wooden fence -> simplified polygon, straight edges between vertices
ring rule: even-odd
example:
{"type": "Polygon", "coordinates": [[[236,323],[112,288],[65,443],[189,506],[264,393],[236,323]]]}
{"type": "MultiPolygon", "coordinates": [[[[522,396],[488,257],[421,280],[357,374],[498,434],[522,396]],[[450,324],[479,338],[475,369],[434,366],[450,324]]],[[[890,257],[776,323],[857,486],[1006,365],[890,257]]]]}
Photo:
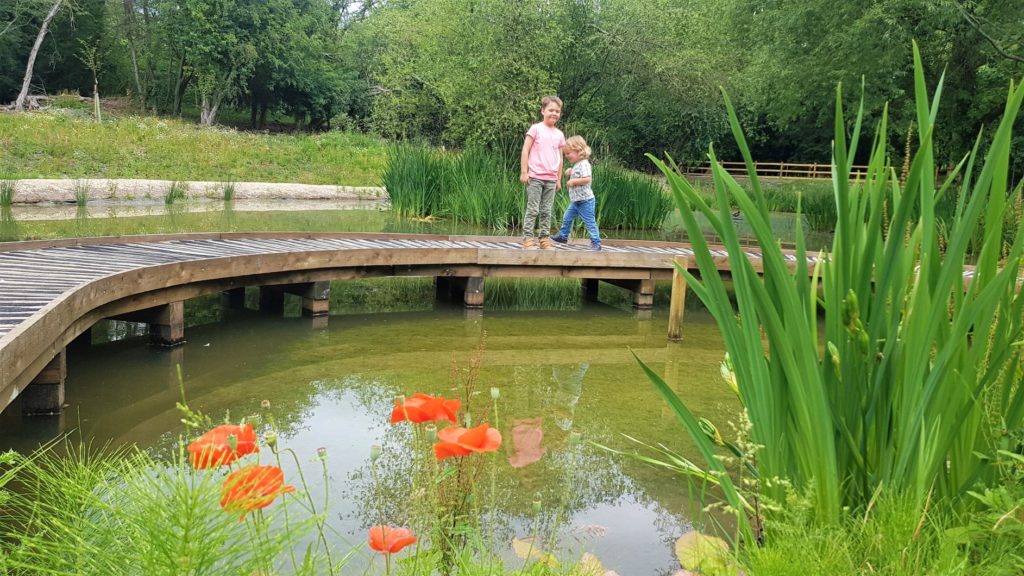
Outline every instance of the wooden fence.
{"type": "MultiPolygon", "coordinates": [[[[758,176],[762,178],[791,179],[831,179],[831,165],[816,163],[762,162],[754,162],[755,169],[758,176]]],[[[740,161],[729,162],[719,162],[727,172],[735,176],[747,176],[747,168],[745,163],[740,161]]],[[[710,161],[689,167],[688,173],[692,175],[711,175],[710,161]]],[[[851,171],[851,178],[863,177],[867,171],[867,166],[853,165],[851,171]]]]}

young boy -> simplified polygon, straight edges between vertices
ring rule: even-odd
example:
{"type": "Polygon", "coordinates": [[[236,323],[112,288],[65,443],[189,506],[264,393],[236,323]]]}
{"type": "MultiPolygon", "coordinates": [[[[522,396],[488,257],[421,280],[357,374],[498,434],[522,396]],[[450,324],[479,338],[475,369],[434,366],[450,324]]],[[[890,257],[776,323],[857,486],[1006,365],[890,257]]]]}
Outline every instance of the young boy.
{"type": "Polygon", "coordinates": [[[527,201],[523,223],[524,232],[523,249],[537,249],[538,244],[535,238],[535,224],[539,231],[539,244],[541,249],[552,249],[553,245],[549,236],[550,232],[551,214],[555,192],[561,188],[562,156],[561,150],[566,141],[562,132],[555,127],[561,115],[562,101],[556,96],[545,96],[541,101],[542,121],[531,126],[527,132],[521,154],[520,181],[526,185],[527,201]]]}
{"type": "Polygon", "coordinates": [[[573,166],[566,170],[567,182],[570,203],[564,215],[562,224],[558,234],[552,240],[559,243],[567,243],[574,222],[577,217],[582,220],[590,236],[591,242],[591,250],[601,251],[601,240],[596,220],[596,201],[592,188],[592,169],[589,159],[591,155],[591,149],[581,136],[571,136],[564,147],[566,156],[573,166]]]}

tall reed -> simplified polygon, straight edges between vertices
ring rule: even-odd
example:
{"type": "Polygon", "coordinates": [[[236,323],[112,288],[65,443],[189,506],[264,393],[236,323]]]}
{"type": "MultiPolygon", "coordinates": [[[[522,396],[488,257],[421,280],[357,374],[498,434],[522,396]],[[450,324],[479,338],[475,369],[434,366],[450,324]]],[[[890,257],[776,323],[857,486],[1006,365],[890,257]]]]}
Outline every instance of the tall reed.
{"type": "Polygon", "coordinates": [[[786,259],[769,227],[767,203],[731,102],[726,98],[732,130],[749,169],[750,194],[718,164],[712,148],[716,202],[707,204],[689,182],[664,162],[651,158],[665,174],[690,233],[701,277],[679,270],[716,318],[731,358],[739,396],[749,416],[761,483],[747,495],[733,482],[694,415],[655,372],[645,370],[696,443],[734,512],[743,540],[755,542],[755,525],[747,518],[759,495],[782,502],[788,487],[811,495],[816,522],[837,523],[847,509],[863,510],[885,490],[908,496],[922,515],[930,506],[951,509],[966,505],[968,491],[997,480],[1003,453],[999,451],[1003,431],[1020,429],[1024,415],[1024,387],[1019,386],[1020,342],[1024,336],[1024,300],[1017,289],[1024,238],[1018,229],[1004,255],[1001,216],[1007,205],[1011,132],[1024,96],[1024,87],[1011,87],[1004,114],[986,154],[979,154],[980,140],[942,185],[936,187],[933,139],[942,79],[932,96],[928,93],[917,45],[913,46],[918,145],[904,186],[887,163],[887,115],[883,113],[872,141],[867,178],[851,184],[849,175],[861,138],[863,103],[848,135],[840,88],[837,92],[833,160],[836,231],[831,251],[809,265],[802,234],[798,234],[794,261],[786,259]],[[697,225],[695,212],[706,216],[728,249],[735,289],[734,309],[697,225]],[[943,255],[936,230],[936,199],[958,180],[961,189],[943,255]],[[754,231],[764,255],[757,270],[741,249],[729,210],[737,204],[754,231]],[[966,267],[969,240],[985,220],[976,267],[966,267]],[[819,332],[819,316],[824,314],[824,332],[819,332]],[[887,202],[889,222],[882,222],[887,202]]]}
{"type": "Polygon", "coordinates": [[[512,229],[521,223],[523,208],[523,194],[522,185],[516,178],[518,167],[510,166],[502,156],[491,153],[479,147],[470,147],[462,153],[446,158],[442,191],[442,214],[454,220],[502,230],[512,229]]]}
{"type": "Polygon", "coordinates": [[[0,206],[10,206],[12,205],[17,183],[16,180],[8,178],[0,178],[0,206]]]}
{"type": "Polygon", "coordinates": [[[386,155],[387,159],[382,179],[382,183],[387,191],[392,209],[401,216],[427,217],[436,214],[440,206],[441,187],[443,179],[443,165],[440,156],[426,145],[402,143],[388,147],[386,155]]]}
{"type": "Polygon", "coordinates": [[[597,215],[599,226],[605,229],[659,229],[672,208],[672,200],[659,182],[650,176],[627,170],[614,164],[596,163],[593,174],[593,187],[597,201],[597,215]]]}

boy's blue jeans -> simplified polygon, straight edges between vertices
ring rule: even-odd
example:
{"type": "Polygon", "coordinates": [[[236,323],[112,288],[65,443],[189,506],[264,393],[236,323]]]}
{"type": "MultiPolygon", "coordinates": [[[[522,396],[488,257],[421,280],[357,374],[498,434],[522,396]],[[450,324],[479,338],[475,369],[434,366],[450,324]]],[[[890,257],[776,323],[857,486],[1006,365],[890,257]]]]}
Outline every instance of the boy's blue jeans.
{"type": "Polygon", "coordinates": [[[596,208],[596,197],[582,201],[570,202],[570,203],[564,215],[562,225],[559,231],[560,238],[568,238],[575,220],[578,216],[582,221],[590,236],[591,242],[596,244],[600,244],[601,240],[596,220],[595,210],[596,208]]]}

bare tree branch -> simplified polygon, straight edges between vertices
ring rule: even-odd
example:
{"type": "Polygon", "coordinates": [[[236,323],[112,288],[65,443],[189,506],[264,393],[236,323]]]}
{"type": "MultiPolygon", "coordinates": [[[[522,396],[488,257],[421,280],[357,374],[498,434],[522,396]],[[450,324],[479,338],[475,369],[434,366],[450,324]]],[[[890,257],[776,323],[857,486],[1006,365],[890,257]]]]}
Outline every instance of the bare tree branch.
{"type": "Polygon", "coordinates": [[[1024,57],[1013,54],[1008,52],[999,44],[997,40],[987,33],[983,28],[977,17],[967,11],[965,7],[959,2],[954,2],[968,24],[977,32],[1003,57],[1016,62],[1024,62],[1024,57]]]}

